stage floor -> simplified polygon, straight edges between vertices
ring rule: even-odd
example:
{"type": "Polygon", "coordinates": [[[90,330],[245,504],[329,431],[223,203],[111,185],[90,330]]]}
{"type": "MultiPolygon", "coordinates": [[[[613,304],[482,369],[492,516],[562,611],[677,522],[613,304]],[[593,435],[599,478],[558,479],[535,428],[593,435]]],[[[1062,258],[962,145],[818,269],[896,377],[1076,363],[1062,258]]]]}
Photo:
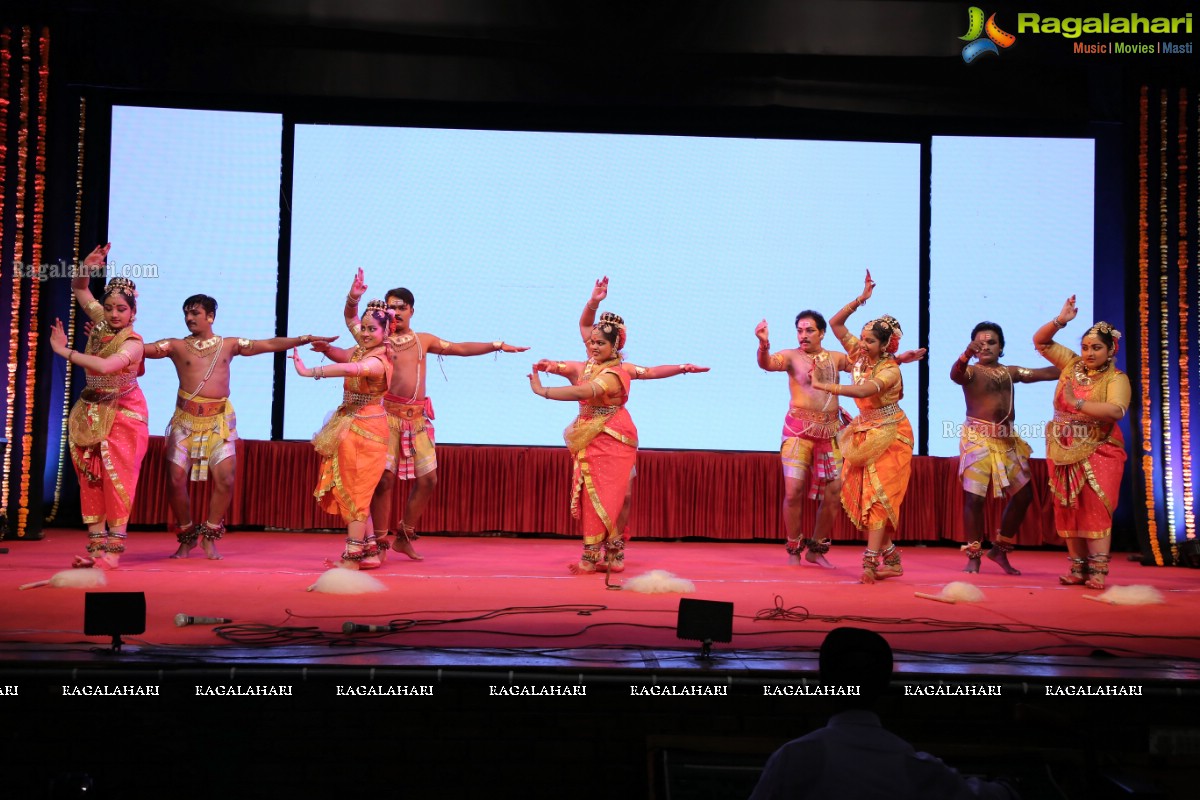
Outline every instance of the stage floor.
{"type": "MultiPolygon", "coordinates": [[[[387,589],[377,593],[340,595],[306,591],[325,570],[321,561],[340,552],[341,535],[315,533],[237,532],[220,542],[224,561],[205,560],[198,547],[187,560],[170,560],[175,540],[165,533],[133,533],[120,569],[106,573],[105,591],[145,592],[147,608],[146,633],[127,637],[124,663],[288,664],[548,670],[714,670],[747,677],[757,672],[816,673],[815,651],[826,632],[842,624],[878,629],[896,650],[899,673],[1028,680],[1037,676],[1182,681],[1200,679],[1200,571],[1143,567],[1118,554],[1113,560],[1109,585],[1150,585],[1161,591],[1165,603],[1145,606],[1122,606],[1084,600],[1099,593],[1057,583],[1067,563],[1062,551],[1017,551],[1012,560],[1024,574],[1008,577],[986,558],[979,575],[962,574],[963,557],[956,548],[904,546],[905,575],[867,587],[857,582],[860,546],[834,547],[832,571],[790,561],[779,544],[630,542],[625,573],[612,578],[614,585],[656,568],[693,581],[696,591],[686,595],[607,590],[603,575],[572,576],[565,567],[579,552],[575,540],[486,537],[423,536],[416,545],[426,560],[415,562],[396,554],[371,575],[387,589]],[[697,660],[698,644],[680,641],[675,634],[679,599],[683,596],[734,603],[733,640],[715,645],[713,661],[697,660]],[[916,592],[936,594],[950,581],[968,580],[984,592],[983,602],[952,605],[915,597],[916,592]],[[175,626],[175,614],[231,618],[230,625],[175,626]],[[347,622],[394,626],[393,632],[343,634],[347,622]]],[[[82,552],[87,537],[79,530],[49,530],[42,541],[5,541],[11,552],[0,557],[0,662],[89,662],[105,638],[83,636],[83,590],[47,587],[19,592],[19,585],[49,578],[82,552]]]]}

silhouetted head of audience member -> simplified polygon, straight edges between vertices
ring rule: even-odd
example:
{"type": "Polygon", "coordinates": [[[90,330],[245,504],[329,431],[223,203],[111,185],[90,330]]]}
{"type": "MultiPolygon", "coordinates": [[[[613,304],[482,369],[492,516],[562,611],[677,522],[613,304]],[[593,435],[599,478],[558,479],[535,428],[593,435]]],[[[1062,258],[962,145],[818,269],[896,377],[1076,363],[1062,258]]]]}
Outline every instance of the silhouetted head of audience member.
{"type": "Polygon", "coordinates": [[[822,685],[835,686],[859,686],[859,695],[836,697],[839,706],[854,708],[873,708],[889,686],[893,667],[893,655],[890,646],[882,636],[872,631],[851,627],[840,627],[831,631],[822,643],[819,654],[819,677],[822,685]]]}

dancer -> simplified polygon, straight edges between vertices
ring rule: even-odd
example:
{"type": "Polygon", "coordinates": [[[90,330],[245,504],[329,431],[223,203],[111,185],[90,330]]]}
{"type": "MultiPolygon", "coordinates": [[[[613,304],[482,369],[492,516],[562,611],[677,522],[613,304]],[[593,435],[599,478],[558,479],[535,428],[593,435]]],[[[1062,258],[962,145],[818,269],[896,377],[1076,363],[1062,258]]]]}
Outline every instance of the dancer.
{"type": "Polygon", "coordinates": [[[99,303],[88,288],[89,274],[96,269],[103,271],[111,243],[96,247],[84,260],[82,273],[72,279],[72,290],[77,301],[94,324],[83,353],[70,349],[61,320],[56,320],[49,339],[53,352],[85,370],[86,387],[69,414],[69,450],[79,480],[83,521],[88,527],[87,556],[75,557],[74,567],[117,568],[121,554],[125,552],[128,520],[135,498],[140,468],[149,443],[147,403],[136,379],[144,372],[142,339],[132,327],[136,318],[137,292],[134,282],[121,276],[109,280],[99,303]]]}
{"type": "Polygon", "coordinates": [[[1051,465],[1050,487],[1055,499],[1055,523],[1059,536],[1066,539],[1071,566],[1068,574],[1059,578],[1064,585],[1084,585],[1093,589],[1103,589],[1109,568],[1112,518],[1116,505],[1126,455],[1121,431],[1117,424],[1126,414],[1132,393],[1127,375],[1113,364],[1122,333],[1106,322],[1097,322],[1081,336],[1081,355],[1054,341],[1054,334],[1078,316],[1074,294],[1066,300],[1059,314],[1035,332],[1033,342],[1041,354],[1062,371],[1054,398],[1054,416],[1047,432],[1047,457],[1051,465]]]}
{"type": "Polygon", "coordinates": [[[382,562],[376,534],[368,528],[367,521],[375,490],[389,467],[391,438],[387,413],[383,407],[383,398],[391,379],[392,367],[384,345],[391,322],[386,312],[377,308],[370,308],[363,315],[360,325],[360,343],[350,355],[348,362],[308,368],[294,349],[292,358],[298,375],[319,380],[326,377],[344,377],[343,401],[334,414],[312,441],[315,448],[322,457],[320,476],[314,494],[320,506],[329,513],[340,514],[347,525],[346,548],[338,562],[326,565],[354,569],[378,567],[382,562]]]}
{"type": "Polygon", "coordinates": [[[536,363],[528,376],[532,392],[548,399],[579,402],[579,414],[563,434],[574,461],[571,507],[572,516],[581,520],[584,544],[581,558],[568,566],[573,574],[593,573],[602,568],[616,573],[624,570],[624,552],[638,442],[637,430],[625,406],[632,380],[650,380],[708,371],[707,367],[686,364],[643,367],[624,362],[621,353],[626,341],[626,327],[622,317],[610,312],[602,313],[599,322],[592,324],[600,303],[607,297],[608,277],[597,281],[579,321],[589,355],[588,362],[542,360],[536,363]],[[561,387],[542,387],[539,371],[565,376],[573,385],[561,387]]]}
{"type": "Polygon", "coordinates": [[[999,324],[985,321],[974,326],[969,346],[955,361],[950,372],[950,379],[963,388],[967,409],[967,417],[961,432],[959,475],[963,490],[963,521],[968,543],[962,548],[968,558],[963,572],[979,572],[984,534],[984,504],[990,482],[995,497],[1008,496],[999,529],[986,556],[1010,575],[1022,574],[1008,561],[1008,555],[1014,550],[1016,535],[1033,496],[1029,463],[1030,447],[1015,430],[1015,382],[1031,383],[1059,379],[1059,370],[1053,366],[1036,369],[1000,364],[1006,342],[999,324]],[[977,364],[968,365],[973,356],[977,364]]]}
{"type": "MultiPolygon", "coordinates": [[[[435,449],[432,404],[426,395],[425,368],[427,355],[475,356],[495,352],[516,353],[530,349],[497,340],[490,342],[450,342],[429,333],[412,331],[410,324],[416,308],[412,291],[402,287],[388,290],[386,303],[392,324],[387,343],[392,372],[384,406],[389,415],[395,469],[384,473],[371,505],[375,534],[383,547],[389,546],[415,560],[423,560],[414,548],[415,528],[437,485],[437,465],[435,449]],[[398,528],[399,535],[394,537],[390,529],[392,490],[396,478],[413,481],[398,528]]],[[[352,317],[357,317],[357,306],[367,288],[360,268],[355,277],[345,303],[347,322],[353,331],[352,317]]],[[[326,354],[335,362],[346,362],[351,351],[319,343],[313,348],[326,354]]]]}
{"type": "MultiPolygon", "coordinates": [[[[785,487],[783,509],[787,554],[797,558],[803,551],[805,560],[827,568],[834,568],[825,556],[831,545],[831,533],[842,487],[840,454],[836,445],[836,436],[848,419],[831,392],[818,392],[811,386],[810,373],[814,372],[825,383],[836,383],[840,371],[850,372],[850,364],[845,354],[826,351],[822,343],[827,327],[826,319],[815,310],[803,310],[795,317],[798,347],[771,353],[767,321],[763,320],[754,330],[758,340],[757,361],[762,370],[788,373],[791,404],[784,421],[780,451],[785,487]],[[801,506],[807,487],[809,500],[819,500],[812,536],[806,540],[800,529],[801,506]]],[[[923,358],[924,348],[896,355],[898,364],[923,358]]]]}
{"type": "Polygon", "coordinates": [[[885,315],[870,321],[862,328],[861,339],[850,333],[845,324],[851,314],[869,300],[875,286],[868,269],[862,293],[828,321],[852,362],[853,384],[826,383],[813,374],[811,381],[813,390],[853,397],[860,414],[839,434],[838,443],[844,462],[841,502],[851,521],[858,529],[866,532],[867,544],[863,559],[862,583],[871,584],[877,580],[903,574],[901,555],[893,540],[900,510],[909,482],[913,444],[913,433],[907,417],[897,404],[903,396],[903,381],[895,358],[902,332],[900,324],[892,317],[885,315]]]}
{"type": "Polygon", "coordinates": [[[176,370],[179,384],[175,410],[165,434],[164,454],[169,484],[168,499],[176,519],[178,548],[171,558],[187,558],[199,540],[208,559],[222,559],[215,546],[225,532],[224,516],[232,497],[236,468],[236,417],[229,397],[231,360],[236,356],[248,356],[282,351],[315,341],[330,342],[338,337],[299,336],[254,340],[216,335],[213,330],[218,301],[206,295],[196,294],[183,302],[184,321],[190,333],[187,337],[162,339],[145,347],[146,359],[170,358],[176,370]],[[210,473],[214,484],[206,520],[197,527],[192,513],[189,482],[210,480],[210,473]]]}

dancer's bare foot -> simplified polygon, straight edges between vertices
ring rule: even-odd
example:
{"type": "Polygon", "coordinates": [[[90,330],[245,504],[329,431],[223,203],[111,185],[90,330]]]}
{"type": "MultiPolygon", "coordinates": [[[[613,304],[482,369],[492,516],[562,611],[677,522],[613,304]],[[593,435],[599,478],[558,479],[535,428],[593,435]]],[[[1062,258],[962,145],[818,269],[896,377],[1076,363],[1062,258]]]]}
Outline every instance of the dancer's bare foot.
{"type": "Polygon", "coordinates": [[[196,541],[191,543],[180,543],[177,551],[170,556],[171,559],[184,559],[189,558],[190,553],[197,545],[196,541]]]}
{"type": "Polygon", "coordinates": [[[377,535],[378,555],[381,564],[386,562],[393,545],[396,537],[390,532],[382,535],[377,535]]]}
{"type": "Polygon", "coordinates": [[[73,568],[94,568],[96,559],[91,556],[74,556],[71,566],[73,568]]]}
{"type": "Polygon", "coordinates": [[[118,568],[120,556],[115,553],[107,553],[95,558],[93,566],[106,571],[118,568]]]}
{"type": "Polygon", "coordinates": [[[396,537],[392,544],[392,549],[396,552],[402,553],[412,560],[417,561],[423,561],[423,556],[416,552],[411,542],[405,537],[401,535],[396,537]]]}
{"type": "Polygon", "coordinates": [[[872,570],[864,570],[860,576],[860,583],[871,585],[876,583],[876,572],[872,570]]]}
{"type": "Polygon", "coordinates": [[[580,560],[580,561],[569,564],[568,569],[572,575],[593,574],[597,572],[597,565],[591,562],[580,560]]]}
{"type": "Polygon", "coordinates": [[[360,569],[360,562],[356,560],[341,559],[337,560],[327,558],[323,562],[326,569],[339,568],[354,570],[356,571],[360,569]]]}
{"type": "Polygon", "coordinates": [[[826,559],[823,553],[819,553],[809,549],[804,555],[804,560],[826,569],[835,569],[836,567],[826,559]]]}
{"type": "Polygon", "coordinates": [[[200,540],[202,549],[207,559],[212,560],[223,560],[223,556],[217,551],[215,539],[205,537],[200,540]]]}
{"type": "Polygon", "coordinates": [[[993,545],[987,552],[987,557],[1002,568],[1007,575],[1021,575],[1021,572],[1010,564],[1008,560],[1008,554],[1012,548],[1011,546],[1003,547],[994,542],[993,545]]]}
{"type": "Polygon", "coordinates": [[[172,559],[185,559],[189,557],[190,553],[197,545],[197,526],[191,523],[180,526],[177,535],[177,539],[179,546],[174,554],[169,557],[172,559]]]}
{"type": "Polygon", "coordinates": [[[974,574],[979,572],[982,549],[981,541],[976,540],[964,545],[960,548],[968,558],[967,562],[962,571],[969,574],[974,574]]]}

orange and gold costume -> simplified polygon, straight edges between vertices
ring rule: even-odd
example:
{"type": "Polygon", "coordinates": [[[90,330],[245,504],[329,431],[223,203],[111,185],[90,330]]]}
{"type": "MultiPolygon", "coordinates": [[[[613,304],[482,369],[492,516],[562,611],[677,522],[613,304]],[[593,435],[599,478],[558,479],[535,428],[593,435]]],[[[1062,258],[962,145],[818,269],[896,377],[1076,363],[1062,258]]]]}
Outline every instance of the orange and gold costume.
{"type": "Polygon", "coordinates": [[[1122,434],[1117,423],[1078,413],[1074,407],[1075,401],[1111,403],[1127,410],[1131,396],[1131,388],[1127,375],[1111,366],[1090,373],[1078,355],[1062,344],[1052,343],[1042,347],[1041,352],[1049,361],[1062,370],[1054,397],[1054,418],[1046,430],[1047,457],[1051,464],[1050,487],[1054,496],[1055,524],[1060,537],[1071,538],[1100,539],[1109,535],[1126,457],[1122,434]]]}
{"type": "Polygon", "coordinates": [[[564,430],[564,439],[574,461],[571,508],[572,516],[581,520],[585,545],[596,545],[623,537],[625,531],[617,530],[617,521],[626,496],[628,484],[636,464],[637,430],[625,406],[629,396],[630,378],[620,366],[620,359],[615,359],[598,365],[589,361],[578,380],[577,385],[590,383],[599,388],[596,396],[579,402],[579,416],[564,430]]]}
{"type": "MultiPolygon", "coordinates": [[[[896,529],[899,511],[908,487],[914,441],[911,425],[897,403],[903,396],[903,385],[899,367],[894,358],[885,357],[863,371],[855,364],[854,382],[858,384],[872,381],[880,387],[880,392],[865,398],[854,398],[859,413],[838,436],[838,443],[843,462],[842,504],[852,523],[860,530],[876,530],[889,524],[896,529]]],[[[843,342],[849,354],[859,348],[859,339],[848,333],[843,342]]]]}
{"type": "MultiPolygon", "coordinates": [[[[106,522],[111,530],[126,526],[134,502],[140,467],[149,443],[147,403],[137,383],[138,376],[144,373],[144,360],[104,376],[85,370],[86,387],[69,415],[69,437],[71,457],[79,480],[83,521],[89,525],[106,522]]],[[[126,341],[143,341],[130,327],[113,333],[100,316],[92,315],[96,325],[86,345],[85,354],[106,358],[115,355],[126,341]]]]}
{"type": "Polygon", "coordinates": [[[375,489],[388,465],[391,439],[388,414],[381,404],[390,380],[391,365],[384,357],[366,356],[359,347],[350,359],[372,368],[371,374],[344,377],[343,401],[330,419],[312,440],[314,447],[323,458],[317,486],[314,492],[320,506],[329,513],[338,514],[348,523],[366,520],[370,513],[370,505],[375,489]]]}

